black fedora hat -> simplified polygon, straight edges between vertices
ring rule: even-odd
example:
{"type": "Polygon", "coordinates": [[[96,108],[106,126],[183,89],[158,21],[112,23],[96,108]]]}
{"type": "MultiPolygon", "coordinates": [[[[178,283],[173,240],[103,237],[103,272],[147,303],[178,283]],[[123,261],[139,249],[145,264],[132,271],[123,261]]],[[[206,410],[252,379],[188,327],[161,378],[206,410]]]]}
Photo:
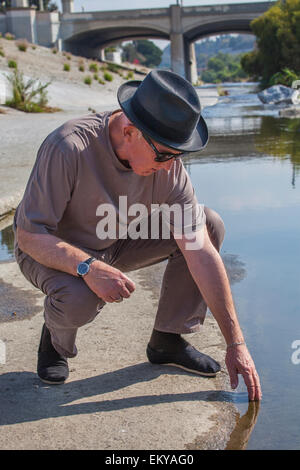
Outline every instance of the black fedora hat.
{"type": "Polygon", "coordinates": [[[119,103],[124,113],[135,126],[159,143],[176,150],[190,152],[198,151],[204,148],[208,141],[208,131],[207,126],[201,114],[201,105],[196,91],[192,85],[179,75],[167,70],[152,70],[143,81],[129,81],[120,86],[117,95],[119,103]]]}

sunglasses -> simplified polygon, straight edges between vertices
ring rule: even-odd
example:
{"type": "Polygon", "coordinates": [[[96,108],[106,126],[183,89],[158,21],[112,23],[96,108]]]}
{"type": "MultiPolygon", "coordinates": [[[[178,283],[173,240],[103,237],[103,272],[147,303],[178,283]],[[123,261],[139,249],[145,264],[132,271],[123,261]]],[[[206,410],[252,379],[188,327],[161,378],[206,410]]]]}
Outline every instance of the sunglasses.
{"type": "Polygon", "coordinates": [[[187,154],[187,152],[183,152],[175,154],[164,152],[159,152],[158,150],[148,136],[143,133],[142,134],[143,138],[144,138],[154,151],[156,155],[155,160],[157,162],[165,162],[172,159],[173,158],[177,158],[182,156],[185,154],[187,154]]]}

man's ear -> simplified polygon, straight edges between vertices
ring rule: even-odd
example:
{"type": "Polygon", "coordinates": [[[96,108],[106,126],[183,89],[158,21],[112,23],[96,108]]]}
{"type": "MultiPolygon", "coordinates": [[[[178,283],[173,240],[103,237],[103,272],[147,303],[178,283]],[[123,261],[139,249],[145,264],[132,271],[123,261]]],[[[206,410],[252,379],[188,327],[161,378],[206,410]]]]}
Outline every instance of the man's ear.
{"type": "Polygon", "coordinates": [[[128,124],[123,127],[123,133],[124,137],[128,139],[130,141],[135,138],[137,137],[137,133],[139,132],[137,128],[131,124],[128,124]]]}

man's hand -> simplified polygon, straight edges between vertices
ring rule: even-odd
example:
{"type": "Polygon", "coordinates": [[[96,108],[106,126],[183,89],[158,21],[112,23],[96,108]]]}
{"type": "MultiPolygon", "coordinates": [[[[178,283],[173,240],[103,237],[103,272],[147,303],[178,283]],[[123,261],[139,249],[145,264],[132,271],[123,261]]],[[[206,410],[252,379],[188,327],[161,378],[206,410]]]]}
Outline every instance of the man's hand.
{"type": "Polygon", "coordinates": [[[226,356],[225,361],[228,371],[230,378],[231,386],[234,390],[238,385],[238,374],[242,375],[248,390],[249,401],[261,400],[262,395],[259,378],[254,363],[248,350],[245,344],[241,345],[228,348],[226,356]]]}
{"type": "Polygon", "coordinates": [[[135,289],[135,283],[120,271],[100,261],[96,261],[91,264],[90,270],[87,275],[83,278],[90,289],[100,298],[106,302],[112,303],[113,302],[118,301],[124,298],[129,298],[131,294],[135,289]]]}

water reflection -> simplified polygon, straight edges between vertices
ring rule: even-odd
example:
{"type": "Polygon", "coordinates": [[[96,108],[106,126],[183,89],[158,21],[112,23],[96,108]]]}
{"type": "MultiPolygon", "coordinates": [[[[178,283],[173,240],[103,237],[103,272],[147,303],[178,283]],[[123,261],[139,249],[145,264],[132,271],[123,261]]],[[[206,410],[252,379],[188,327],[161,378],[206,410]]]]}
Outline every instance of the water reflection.
{"type": "Polygon", "coordinates": [[[247,273],[246,269],[245,268],[245,263],[244,263],[238,259],[238,255],[232,254],[222,254],[222,257],[226,270],[231,286],[235,283],[240,282],[246,277],[247,273]]]}
{"type": "Polygon", "coordinates": [[[13,258],[14,246],[14,236],[12,228],[12,224],[0,231],[0,261],[7,260],[13,258]]]}
{"type": "Polygon", "coordinates": [[[216,163],[222,161],[241,160],[265,157],[274,157],[286,161],[290,161],[292,167],[291,182],[293,187],[295,187],[296,179],[300,172],[300,119],[277,118],[270,116],[263,116],[255,120],[244,118],[240,118],[240,122],[244,122],[242,127],[237,120],[219,119],[210,121],[210,141],[208,146],[202,152],[189,154],[183,161],[188,173],[191,174],[191,165],[195,163],[216,163]],[[228,133],[226,129],[231,130],[232,134],[228,133]],[[223,127],[220,125],[223,120],[223,127]],[[236,122],[236,126],[232,125],[236,122]]]}
{"type": "Polygon", "coordinates": [[[230,135],[234,134],[236,135],[251,134],[255,132],[259,132],[261,125],[262,117],[237,116],[232,117],[215,117],[212,119],[207,119],[211,136],[212,135],[230,135]]]}
{"type": "Polygon", "coordinates": [[[246,450],[248,443],[250,437],[256,423],[258,417],[260,405],[260,401],[254,401],[250,402],[249,401],[248,410],[241,418],[239,413],[236,419],[236,424],[231,434],[225,450],[246,450]]]}
{"type": "Polygon", "coordinates": [[[292,166],[292,185],[295,186],[296,177],[300,172],[300,119],[292,119],[284,118],[276,119],[270,116],[264,116],[262,120],[260,133],[255,138],[255,146],[258,152],[286,160],[286,159],[290,159],[292,166]]]}

